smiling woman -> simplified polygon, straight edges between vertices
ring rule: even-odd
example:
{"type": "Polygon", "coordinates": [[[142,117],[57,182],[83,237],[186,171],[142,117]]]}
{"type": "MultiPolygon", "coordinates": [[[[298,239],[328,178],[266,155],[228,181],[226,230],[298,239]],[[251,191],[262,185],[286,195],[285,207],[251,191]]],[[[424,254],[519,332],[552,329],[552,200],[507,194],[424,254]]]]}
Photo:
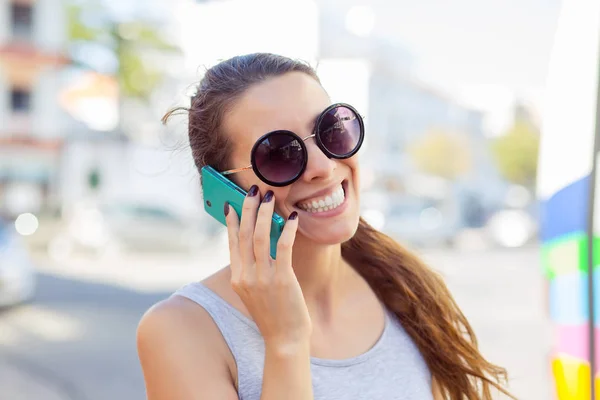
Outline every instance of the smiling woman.
{"type": "Polygon", "coordinates": [[[357,156],[365,133],[360,113],[348,104],[333,104],[312,68],[303,63],[273,54],[251,54],[226,60],[207,71],[189,109],[176,109],[166,115],[165,122],[175,111],[184,110],[189,113],[189,139],[197,168],[209,166],[227,176],[247,192],[240,217],[227,203],[224,209],[229,237],[230,265],[201,282],[190,283],[146,312],[138,328],[138,348],[149,399],[346,399],[492,399],[491,388],[506,393],[500,384],[506,371],[486,361],[479,352],[473,331],[440,277],[409,252],[360,218],[359,165],[357,156]],[[288,219],[277,244],[277,260],[269,256],[269,234],[273,212],[288,219]]]}

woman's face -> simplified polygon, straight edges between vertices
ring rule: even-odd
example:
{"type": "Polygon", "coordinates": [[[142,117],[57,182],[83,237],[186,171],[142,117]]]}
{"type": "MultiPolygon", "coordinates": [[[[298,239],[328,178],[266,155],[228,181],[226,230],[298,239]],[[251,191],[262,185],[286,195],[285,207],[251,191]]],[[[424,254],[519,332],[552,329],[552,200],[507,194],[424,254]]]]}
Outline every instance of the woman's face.
{"type": "MultiPolygon", "coordinates": [[[[274,192],[276,212],[286,219],[295,210],[299,215],[298,234],[320,244],[335,244],[344,242],[353,236],[358,225],[359,215],[359,170],[357,156],[342,160],[330,159],[319,149],[314,137],[305,141],[308,152],[308,160],[305,172],[295,183],[284,187],[272,187],[261,181],[251,169],[232,176],[233,180],[247,191],[255,183],[259,188],[262,196],[270,189],[274,192]],[[328,203],[335,205],[342,201],[342,204],[332,209],[324,210],[328,203]]],[[[316,118],[331,104],[329,97],[317,81],[308,75],[300,72],[293,72],[277,77],[271,78],[248,89],[223,120],[223,129],[233,143],[233,152],[231,156],[231,168],[237,168],[249,165],[251,149],[257,140],[266,133],[277,130],[289,130],[304,138],[312,134],[316,118]]]]}

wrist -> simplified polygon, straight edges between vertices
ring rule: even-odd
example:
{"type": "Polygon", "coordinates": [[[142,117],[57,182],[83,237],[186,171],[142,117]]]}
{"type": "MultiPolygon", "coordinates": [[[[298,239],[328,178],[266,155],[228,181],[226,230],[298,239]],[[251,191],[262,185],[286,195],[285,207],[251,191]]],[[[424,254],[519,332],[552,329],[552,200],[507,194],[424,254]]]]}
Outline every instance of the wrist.
{"type": "Polygon", "coordinates": [[[284,341],[280,340],[265,340],[265,349],[266,353],[269,353],[280,358],[296,357],[305,355],[306,356],[310,356],[310,340],[308,339],[303,340],[297,339],[299,340],[288,340],[284,341]]]}

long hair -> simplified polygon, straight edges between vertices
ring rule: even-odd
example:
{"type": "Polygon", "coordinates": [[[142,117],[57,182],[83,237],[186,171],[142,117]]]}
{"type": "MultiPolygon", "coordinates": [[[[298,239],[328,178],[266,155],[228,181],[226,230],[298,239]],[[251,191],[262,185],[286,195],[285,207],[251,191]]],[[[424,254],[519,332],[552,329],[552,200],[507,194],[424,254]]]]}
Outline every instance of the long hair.
{"type": "MultiPolygon", "coordinates": [[[[367,282],[378,297],[396,316],[419,349],[445,398],[452,400],[492,400],[491,387],[512,397],[502,386],[506,381],[506,371],[486,360],[479,351],[476,337],[469,323],[457,305],[440,276],[430,269],[416,256],[386,235],[374,229],[361,218],[355,235],[342,245],[342,255],[367,282]]],[[[210,68],[200,82],[190,107],[179,107],[171,110],[162,118],[165,124],[172,115],[183,112],[188,114],[188,136],[195,164],[199,171],[206,164],[221,170],[229,169],[228,158],[231,153],[231,146],[221,127],[223,116],[249,87],[271,77],[280,76],[290,72],[302,72],[319,81],[316,71],[306,63],[270,53],[257,53],[231,58],[210,68]]]]}

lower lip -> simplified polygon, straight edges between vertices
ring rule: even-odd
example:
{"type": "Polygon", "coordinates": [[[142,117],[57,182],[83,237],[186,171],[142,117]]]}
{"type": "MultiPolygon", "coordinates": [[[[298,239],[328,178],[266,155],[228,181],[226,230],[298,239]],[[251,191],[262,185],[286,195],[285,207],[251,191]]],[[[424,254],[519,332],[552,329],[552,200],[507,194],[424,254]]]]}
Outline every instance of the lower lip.
{"type": "Polygon", "coordinates": [[[344,199],[343,203],[334,209],[326,211],[318,212],[311,212],[300,209],[303,213],[307,214],[312,217],[319,218],[325,218],[334,217],[339,215],[343,213],[347,207],[348,190],[346,182],[343,183],[344,195],[344,199]]]}

